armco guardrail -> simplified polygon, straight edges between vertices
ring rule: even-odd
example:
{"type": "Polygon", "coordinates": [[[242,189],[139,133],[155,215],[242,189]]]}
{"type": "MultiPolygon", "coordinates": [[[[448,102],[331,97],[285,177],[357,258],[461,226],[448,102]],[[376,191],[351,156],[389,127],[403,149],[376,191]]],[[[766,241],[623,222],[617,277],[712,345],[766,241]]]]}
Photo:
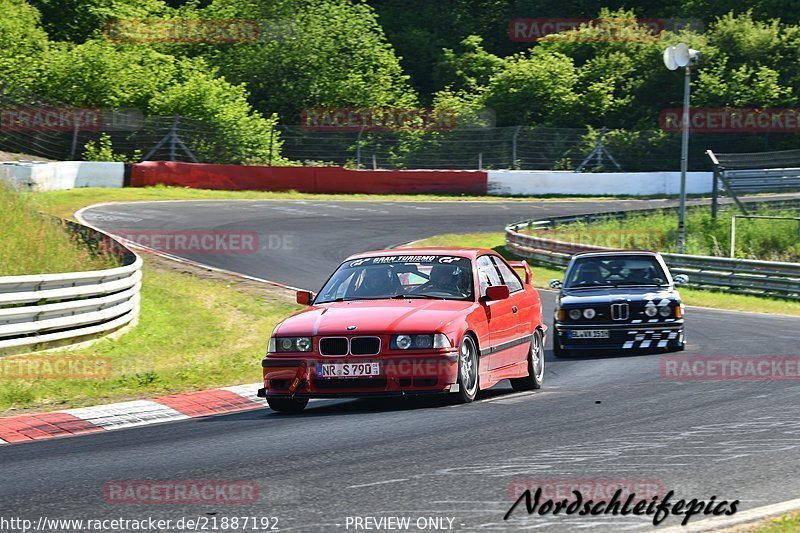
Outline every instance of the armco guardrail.
{"type": "MultiPolygon", "coordinates": [[[[791,263],[663,253],[663,257],[673,274],[685,274],[689,276],[689,286],[706,289],[723,289],[731,293],[765,295],[800,300],[800,264],[791,263]]],[[[656,210],[603,213],[594,215],[557,217],[548,219],[523,221],[506,226],[506,248],[514,254],[544,265],[562,268],[567,265],[572,255],[581,252],[611,250],[611,248],[554,240],[520,232],[522,228],[531,229],[550,227],[577,221],[589,222],[606,218],[623,218],[631,214],[639,214],[656,210]]],[[[783,202],[769,202],[781,206],[796,205],[796,202],[783,202]]]]}
{"type": "MultiPolygon", "coordinates": [[[[114,245],[123,252],[123,266],[106,270],[64,273],[0,277],[0,355],[46,349],[91,339],[111,332],[131,323],[138,317],[140,296],[142,258],[118,244],[114,245]]],[[[103,234],[82,226],[80,232],[85,241],[87,232],[96,233],[95,238],[107,238],[103,234]]]]}

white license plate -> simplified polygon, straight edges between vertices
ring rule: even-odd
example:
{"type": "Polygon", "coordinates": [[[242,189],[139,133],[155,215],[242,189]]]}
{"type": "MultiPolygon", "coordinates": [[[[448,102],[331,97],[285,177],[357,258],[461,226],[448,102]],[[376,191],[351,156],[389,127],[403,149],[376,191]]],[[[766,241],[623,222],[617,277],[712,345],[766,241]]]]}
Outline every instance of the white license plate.
{"type": "Polygon", "coordinates": [[[585,338],[596,339],[600,338],[602,339],[609,338],[609,330],[570,330],[570,338],[585,338]]]}
{"type": "Polygon", "coordinates": [[[328,377],[367,377],[378,376],[380,373],[380,364],[376,362],[368,362],[364,363],[327,363],[321,364],[318,370],[318,376],[323,378],[328,377]]]}

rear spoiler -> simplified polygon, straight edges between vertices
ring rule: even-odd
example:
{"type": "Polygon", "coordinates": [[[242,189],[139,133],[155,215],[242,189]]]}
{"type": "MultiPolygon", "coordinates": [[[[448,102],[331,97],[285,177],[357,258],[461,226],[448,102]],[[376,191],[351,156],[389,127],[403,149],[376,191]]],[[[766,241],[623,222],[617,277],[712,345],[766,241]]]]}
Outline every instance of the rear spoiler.
{"type": "Polygon", "coordinates": [[[525,276],[525,284],[532,284],[532,272],[530,267],[526,260],[521,261],[508,261],[508,264],[513,268],[519,268],[524,270],[525,276]]]}

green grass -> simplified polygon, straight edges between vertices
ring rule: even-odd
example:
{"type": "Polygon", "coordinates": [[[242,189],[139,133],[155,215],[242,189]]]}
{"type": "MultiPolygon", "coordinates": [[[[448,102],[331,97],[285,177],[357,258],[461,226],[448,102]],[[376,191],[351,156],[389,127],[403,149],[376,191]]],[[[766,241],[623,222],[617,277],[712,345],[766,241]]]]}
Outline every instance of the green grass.
{"type": "MultiPolygon", "coordinates": [[[[687,288],[681,288],[680,292],[685,305],[708,307],[721,309],[791,315],[800,316],[800,302],[772,298],[747,295],[731,294],[720,291],[710,291],[687,288]]],[[[508,258],[517,259],[504,248],[504,232],[491,233],[455,234],[442,235],[414,242],[414,247],[435,246],[454,246],[473,247],[493,249],[508,258]]],[[[534,285],[539,288],[549,288],[548,283],[550,279],[563,279],[563,271],[556,269],[532,265],[534,285]]]]}
{"type": "Polygon", "coordinates": [[[94,255],[78,244],[71,234],[58,222],[38,214],[36,204],[28,196],[19,193],[0,182],[0,225],[3,229],[0,241],[0,276],[54,273],[103,269],[118,266],[118,262],[112,256],[94,255]]]}
{"type": "Polygon", "coordinates": [[[14,379],[20,374],[6,371],[0,380],[0,409],[9,415],[20,409],[43,411],[146,397],[246,383],[257,383],[261,377],[260,361],[272,330],[277,322],[300,307],[279,296],[256,296],[229,288],[224,282],[203,280],[188,274],[152,268],[146,259],[139,324],[117,339],[104,339],[85,348],[2,358],[5,365],[13,364],[14,359],[57,360],[63,358],[99,358],[110,363],[111,375],[98,379],[77,379],[73,377],[28,379],[14,379]]]}
{"type": "MultiPolygon", "coordinates": [[[[619,248],[637,248],[656,249],[663,252],[676,252],[677,234],[676,214],[671,211],[661,211],[653,214],[632,215],[625,219],[600,221],[589,224],[580,222],[543,230],[536,230],[536,234],[562,240],[619,248]]],[[[736,232],[736,257],[740,258],[795,262],[800,261],[800,220],[737,219],[736,232]]],[[[695,255],[730,256],[731,216],[741,214],[736,208],[725,208],[720,210],[716,221],[711,218],[710,207],[689,210],[687,214],[686,230],[687,236],[685,253],[695,255]]],[[[798,212],[790,209],[771,209],[766,206],[761,206],[750,214],[774,216],[798,217],[798,212]]]]}
{"type": "Polygon", "coordinates": [[[776,518],[773,518],[753,526],[740,529],[741,533],[794,533],[800,530],[800,511],[795,511],[776,518]]]}
{"type": "Polygon", "coordinates": [[[255,191],[229,191],[160,186],[152,187],[114,189],[106,188],[83,188],[64,191],[56,191],[33,193],[42,209],[61,218],[71,218],[76,210],[85,206],[103,202],[123,202],[169,200],[220,200],[243,199],[266,200],[325,200],[348,201],[403,201],[407,202],[428,201],[564,201],[622,199],[628,196],[592,196],[581,197],[558,195],[550,195],[538,197],[505,196],[490,196],[455,194],[389,194],[381,195],[359,194],[319,194],[299,193],[295,191],[281,192],[255,191]]]}

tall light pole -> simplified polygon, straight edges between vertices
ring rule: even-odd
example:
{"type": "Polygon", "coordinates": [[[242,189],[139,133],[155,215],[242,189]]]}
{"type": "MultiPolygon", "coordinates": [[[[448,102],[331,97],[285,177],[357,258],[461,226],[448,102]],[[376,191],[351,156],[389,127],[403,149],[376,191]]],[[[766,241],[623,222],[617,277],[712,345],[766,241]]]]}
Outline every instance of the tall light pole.
{"type": "Polygon", "coordinates": [[[665,49],[663,58],[665,66],[670,70],[675,70],[680,67],[685,68],[682,122],[681,161],[681,176],[678,233],[678,253],[683,253],[686,239],[685,221],[686,201],[686,177],[688,166],[688,147],[690,115],[689,111],[691,72],[691,64],[696,63],[699,57],[699,52],[689,48],[684,42],[665,49]]]}

